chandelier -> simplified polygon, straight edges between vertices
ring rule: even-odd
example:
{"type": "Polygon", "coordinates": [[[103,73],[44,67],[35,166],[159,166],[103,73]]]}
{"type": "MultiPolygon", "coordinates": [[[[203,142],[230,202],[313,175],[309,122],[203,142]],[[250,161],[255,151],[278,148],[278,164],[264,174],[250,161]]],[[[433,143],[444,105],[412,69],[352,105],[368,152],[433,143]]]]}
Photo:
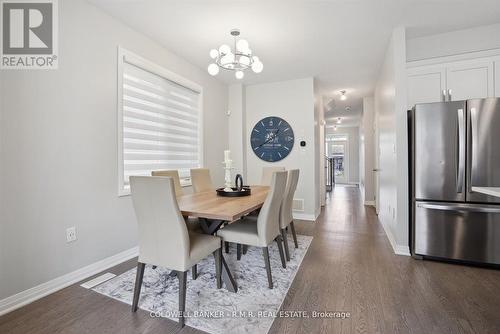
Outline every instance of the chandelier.
{"type": "Polygon", "coordinates": [[[241,80],[244,76],[244,71],[251,68],[253,72],[258,73],[262,72],[263,68],[263,64],[257,56],[253,56],[251,50],[247,41],[243,39],[236,40],[240,34],[239,29],[234,29],[230,32],[234,39],[234,52],[229,45],[225,44],[221,45],[218,49],[212,49],[209,54],[212,59],[214,59],[214,63],[211,63],[208,67],[208,73],[213,76],[218,75],[220,68],[231,71],[235,71],[235,77],[241,80]]]}

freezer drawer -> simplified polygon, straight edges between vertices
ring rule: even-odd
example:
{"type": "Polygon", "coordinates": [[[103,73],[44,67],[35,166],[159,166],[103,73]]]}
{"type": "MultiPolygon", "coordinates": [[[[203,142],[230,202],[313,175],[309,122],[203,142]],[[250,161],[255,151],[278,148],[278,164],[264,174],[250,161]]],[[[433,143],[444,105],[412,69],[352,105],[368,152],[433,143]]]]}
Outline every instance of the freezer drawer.
{"type": "Polygon", "coordinates": [[[500,264],[500,206],[492,205],[485,205],[427,202],[416,202],[415,206],[414,245],[414,254],[481,263],[500,264]]]}

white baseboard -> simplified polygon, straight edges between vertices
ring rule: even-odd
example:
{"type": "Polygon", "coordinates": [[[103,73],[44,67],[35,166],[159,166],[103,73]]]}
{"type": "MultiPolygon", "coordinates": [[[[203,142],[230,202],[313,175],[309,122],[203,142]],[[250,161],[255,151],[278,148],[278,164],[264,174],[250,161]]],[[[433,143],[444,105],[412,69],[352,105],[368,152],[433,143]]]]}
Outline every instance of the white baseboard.
{"type": "Polygon", "coordinates": [[[312,221],[316,221],[316,219],[315,214],[310,214],[298,212],[293,212],[293,219],[302,220],[312,221]]]}
{"type": "Polygon", "coordinates": [[[84,267],[77,270],[51,280],[29,289],[8,297],[4,299],[0,300],[0,316],[12,311],[57,291],[87,278],[107,269],[137,256],[138,256],[138,247],[134,247],[84,267]]]}
{"type": "Polygon", "coordinates": [[[408,246],[400,245],[397,244],[393,235],[389,228],[381,221],[381,223],[383,227],[387,237],[392,247],[395,254],[398,255],[407,256],[411,256],[408,246]]]}
{"type": "Polygon", "coordinates": [[[375,201],[364,201],[364,205],[371,206],[375,206],[375,201]]]}

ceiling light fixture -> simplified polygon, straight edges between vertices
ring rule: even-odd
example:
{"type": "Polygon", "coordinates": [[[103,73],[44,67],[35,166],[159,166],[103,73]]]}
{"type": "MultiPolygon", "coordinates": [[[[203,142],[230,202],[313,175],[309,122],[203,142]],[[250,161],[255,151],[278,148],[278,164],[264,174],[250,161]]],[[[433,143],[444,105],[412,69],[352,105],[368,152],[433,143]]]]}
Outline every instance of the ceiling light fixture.
{"type": "Polygon", "coordinates": [[[348,97],[344,94],[346,94],[346,90],[342,90],[340,91],[341,95],[340,99],[343,101],[345,101],[347,98],[348,97]]]}
{"type": "Polygon", "coordinates": [[[210,50],[209,54],[212,59],[214,59],[214,62],[208,66],[208,73],[213,76],[218,75],[220,68],[227,70],[235,71],[235,76],[238,80],[244,78],[244,71],[251,68],[253,72],[258,73],[262,72],[263,68],[263,64],[257,56],[253,56],[251,50],[247,41],[243,39],[236,40],[241,33],[238,29],[231,30],[231,34],[234,38],[234,52],[229,45],[224,44],[217,49],[210,50]]]}
{"type": "Polygon", "coordinates": [[[334,131],[337,131],[337,126],[335,126],[333,127],[334,131]]]}
{"type": "Polygon", "coordinates": [[[338,117],[337,122],[337,124],[341,124],[342,120],[341,117],[338,117]]]}

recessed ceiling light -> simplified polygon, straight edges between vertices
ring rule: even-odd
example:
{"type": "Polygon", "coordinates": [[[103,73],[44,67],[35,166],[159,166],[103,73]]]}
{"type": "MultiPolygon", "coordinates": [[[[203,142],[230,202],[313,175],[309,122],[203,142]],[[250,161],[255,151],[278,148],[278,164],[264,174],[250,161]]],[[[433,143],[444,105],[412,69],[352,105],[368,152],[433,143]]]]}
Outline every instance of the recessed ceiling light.
{"type": "Polygon", "coordinates": [[[340,116],[337,120],[337,124],[341,124],[342,120],[340,116]]]}
{"type": "Polygon", "coordinates": [[[345,109],[347,112],[351,111],[351,107],[350,106],[346,106],[345,109]]]}
{"type": "Polygon", "coordinates": [[[340,99],[343,101],[347,99],[346,92],[345,90],[342,90],[340,91],[341,95],[340,99]]]}

